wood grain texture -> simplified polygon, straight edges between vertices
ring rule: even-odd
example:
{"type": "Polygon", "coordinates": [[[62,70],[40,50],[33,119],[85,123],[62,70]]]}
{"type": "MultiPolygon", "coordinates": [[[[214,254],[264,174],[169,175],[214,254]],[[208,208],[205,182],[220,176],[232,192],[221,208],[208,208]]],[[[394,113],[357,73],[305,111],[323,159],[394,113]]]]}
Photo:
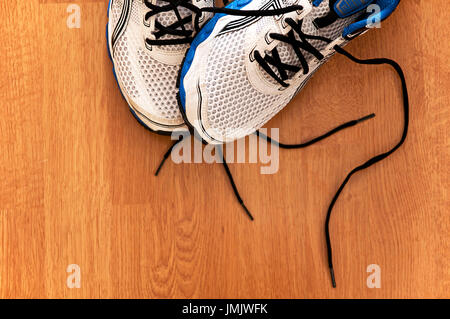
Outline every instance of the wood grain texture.
{"type": "Polygon", "coordinates": [[[152,174],[170,143],[169,138],[151,134],[140,126],[131,115],[116,86],[106,51],[104,36],[107,0],[78,2],[82,9],[82,29],[67,29],[67,1],[10,0],[0,2],[0,17],[4,23],[0,35],[0,148],[0,297],[113,298],[373,298],[450,297],[449,141],[450,61],[448,13],[450,6],[448,0],[404,0],[392,18],[348,46],[349,51],[360,57],[388,57],[399,61],[406,73],[411,102],[411,127],[406,144],[390,158],[353,178],[336,205],[331,225],[338,287],[332,290],[328,276],[323,225],[327,207],[337,187],[350,169],[377,153],[388,149],[401,135],[402,119],[400,83],[389,67],[358,66],[338,55],[324,66],[295,100],[269,123],[267,127],[279,127],[282,141],[302,141],[317,135],[345,121],[375,112],[376,118],[304,150],[290,151],[280,150],[280,171],[273,175],[260,175],[260,164],[231,164],[231,170],[243,197],[256,218],[252,224],[243,214],[220,165],[167,163],[158,179],[152,174]],[[369,290],[366,285],[366,266],[377,263],[382,269],[382,288],[369,290]],[[69,289],[66,285],[68,264],[79,264],[82,274],[81,289],[69,289]]]}

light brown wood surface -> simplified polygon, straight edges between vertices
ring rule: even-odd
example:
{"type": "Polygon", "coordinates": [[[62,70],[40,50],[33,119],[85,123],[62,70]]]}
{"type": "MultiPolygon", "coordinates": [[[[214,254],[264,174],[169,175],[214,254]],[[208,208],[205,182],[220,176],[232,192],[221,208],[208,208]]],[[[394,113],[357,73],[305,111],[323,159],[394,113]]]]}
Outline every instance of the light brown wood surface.
{"type": "Polygon", "coordinates": [[[448,137],[450,94],[449,0],[404,0],[390,19],[349,45],[347,49],[358,57],[387,57],[397,60],[404,69],[410,93],[411,107],[410,133],[404,147],[387,160],[355,176],[350,182],[336,205],[331,224],[338,288],[332,289],[328,274],[323,226],[328,205],[337,188],[349,170],[377,153],[389,149],[399,138],[402,127],[401,84],[390,67],[359,66],[338,55],[321,69],[297,98],[267,125],[279,128],[282,141],[298,142],[306,140],[349,120],[374,112],[375,119],[340,133],[310,148],[292,151],[280,150],[280,169],[276,175],[260,175],[261,164],[234,164],[230,167],[242,196],[256,219],[250,223],[236,201],[221,164],[175,164],[169,161],[158,178],[153,176],[154,170],[171,142],[170,138],[151,134],[139,125],[131,115],[115,83],[105,44],[106,0],[77,2],[82,8],[81,29],[68,29],[66,25],[68,1],[44,0],[9,0],[0,2],[1,31],[0,37],[0,297],[5,298],[116,298],[357,298],[450,297],[449,141],[448,137]],[[366,267],[377,263],[381,268],[381,289],[368,289],[366,267]],[[81,269],[81,288],[69,289],[66,285],[68,264],[78,264],[81,269]]]}

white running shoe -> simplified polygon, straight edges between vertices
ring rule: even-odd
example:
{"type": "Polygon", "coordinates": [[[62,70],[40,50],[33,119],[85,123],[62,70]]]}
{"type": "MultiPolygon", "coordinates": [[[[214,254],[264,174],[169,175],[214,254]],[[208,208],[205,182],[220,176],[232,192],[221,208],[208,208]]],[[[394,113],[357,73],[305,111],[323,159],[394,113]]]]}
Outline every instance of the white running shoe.
{"type": "MultiPolygon", "coordinates": [[[[187,130],[179,110],[176,95],[178,91],[176,86],[177,78],[182,61],[195,33],[195,15],[199,13],[198,8],[214,5],[212,0],[111,0],[108,9],[109,22],[107,26],[107,37],[109,53],[114,65],[114,72],[121,91],[135,117],[145,126],[154,131],[162,133],[169,133],[175,130],[187,130]]],[[[201,25],[209,14],[203,14],[197,23],[201,25]]]]}
{"type": "Polygon", "coordinates": [[[398,4],[398,0],[237,0],[226,7],[234,9],[265,11],[299,5],[302,9],[284,14],[268,16],[239,16],[224,14],[215,14],[196,36],[187,53],[180,75],[180,89],[179,96],[180,108],[188,124],[195,129],[206,142],[215,144],[226,143],[253,133],[261,127],[290,102],[293,97],[300,91],[317,69],[335,53],[334,46],[343,46],[351,39],[367,30],[366,26],[376,19],[382,20],[391,14],[398,4]],[[371,16],[371,11],[367,9],[370,4],[377,4],[379,11],[378,16],[371,16]]]}

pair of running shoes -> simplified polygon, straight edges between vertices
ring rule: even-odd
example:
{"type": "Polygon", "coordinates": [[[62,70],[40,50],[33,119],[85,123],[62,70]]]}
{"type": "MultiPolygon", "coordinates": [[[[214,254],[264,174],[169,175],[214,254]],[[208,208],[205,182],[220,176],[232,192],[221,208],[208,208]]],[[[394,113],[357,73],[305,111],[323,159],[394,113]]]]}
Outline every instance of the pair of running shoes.
{"type": "MultiPolygon", "coordinates": [[[[396,62],[388,59],[359,60],[341,48],[356,37],[377,26],[397,8],[399,0],[236,0],[224,7],[216,7],[212,0],[111,0],[109,4],[107,34],[108,47],[118,85],[133,114],[141,124],[152,131],[168,135],[178,131],[195,132],[205,143],[221,145],[254,133],[283,148],[300,148],[308,146],[341,130],[373,117],[373,114],[348,122],[321,136],[302,144],[288,145],[277,142],[257,131],[287,105],[301,90],[318,68],[336,53],[344,55],[353,61],[362,64],[388,64],[397,71],[402,83],[405,120],[402,137],[392,149],[376,156],[350,172],[332,200],[326,218],[325,230],[332,285],[336,286],[333,267],[329,227],[332,208],[345,185],[353,174],[378,162],[390,155],[404,143],[408,128],[408,98],[406,84],[402,70],[396,62]]],[[[237,197],[249,217],[253,218],[241,199],[225,161],[225,168],[237,197]]],[[[167,158],[175,143],[166,154],[167,158]]]]}

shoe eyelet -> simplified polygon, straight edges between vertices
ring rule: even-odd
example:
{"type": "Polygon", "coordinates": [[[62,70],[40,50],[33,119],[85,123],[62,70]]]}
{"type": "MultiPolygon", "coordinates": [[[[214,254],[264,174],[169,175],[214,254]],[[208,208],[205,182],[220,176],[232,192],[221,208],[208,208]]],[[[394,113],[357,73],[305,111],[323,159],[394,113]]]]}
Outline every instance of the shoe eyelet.
{"type": "Polygon", "coordinates": [[[145,47],[150,51],[152,51],[152,46],[147,43],[147,41],[143,42],[145,43],[145,47]]]}
{"type": "Polygon", "coordinates": [[[274,40],[270,35],[271,32],[270,31],[266,33],[265,36],[265,40],[268,45],[270,45],[274,40]]]}
{"type": "MultiPolygon", "coordinates": [[[[205,16],[202,11],[201,13],[200,11],[200,14],[198,18],[198,23],[203,23],[204,19],[205,21],[205,16]]],[[[193,18],[192,20],[193,24],[195,24],[194,20],[197,18],[193,18]]]]}
{"type": "Polygon", "coordinates": [[[150,24],[145,18],[144,16],[143,21],[144,26],[149,27],[150,27],[150,24]]]}
{"type": "Polygon", "coordinates": [[[255,49],[254,49],[250,52],[249,57],[250,62],[254,62],[256,59],[254,55],[255,49]]]}

